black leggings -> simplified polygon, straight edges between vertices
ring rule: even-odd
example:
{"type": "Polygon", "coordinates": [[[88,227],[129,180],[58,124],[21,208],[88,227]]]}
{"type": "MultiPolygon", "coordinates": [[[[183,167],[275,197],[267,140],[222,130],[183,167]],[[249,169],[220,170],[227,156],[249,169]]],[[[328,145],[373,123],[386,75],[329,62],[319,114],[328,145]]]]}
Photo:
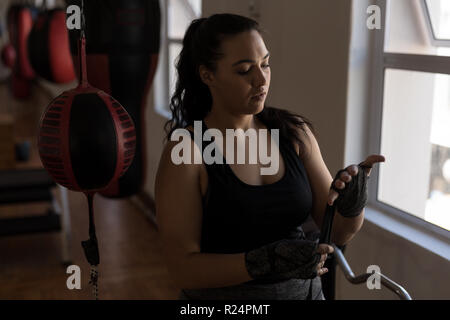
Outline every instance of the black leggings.
{"type": "Polygon", "coordinates": [[[233,286],[217,288],[193,289],[182,289],[178,298],[180,300],[307,300],[311,282],[312,281],[311,300],[325,300],[322,290],[320,277],[317,277],[312,280],[293,279],[271,284],[253,284],[245,283],[233,286]]]}

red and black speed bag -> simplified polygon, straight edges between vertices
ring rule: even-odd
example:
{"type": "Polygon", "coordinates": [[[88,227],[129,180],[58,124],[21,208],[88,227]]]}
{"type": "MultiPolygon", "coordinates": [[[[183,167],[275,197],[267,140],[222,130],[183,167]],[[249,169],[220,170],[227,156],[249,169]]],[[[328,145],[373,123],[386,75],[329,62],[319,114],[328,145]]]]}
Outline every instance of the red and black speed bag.
{"type": "MultiPolygon", "coordinates": [[[[136,127],[136,152],[135,157],[128,171],[118,180],[100,193],[104,196],[111,197],[124,197],[133,195],[141,191],[146,179],[146,159],[147,151],[145,138],[147,98],[152,84],[157,65],[160,43],[160,9],[158,0],[117,0],[113,1],[95,0],[84,1],[86,22],[87,54],[87,63],[89,82],[96,87],[100,88],[120,101],[132,118],[136,127]]],[[[76,72],[78,62],[76,46],[79,35],[79,30],[68,30],[76,72]]],[[[68,5],[81,5],[81,0],[65,0],[68,5]]]]}
{"type": "Polygon", "coordinates": [[[66,12],[62,9],[53,9],[48,11],[42,11],[38,16],[29,35],[28,40],[29,56],[31,64],[35,72],[41,77],[53,83],[68,83],[76,78],[70,49],[68,33],[66,25],[66,12]]]}
{"type": "MultiPolygon", "coordinates": [[[[104,92],[90,85],[86,80],[86,74],[85,63],[82,63],[82,75],[80,84],[77,88],[64,92],[50,103],[41,117],[39,127],[38,144],[39,154],[43,165],[56,182],[71,190],[87,192],[95,192],[103,189],[123,175],[132,162],[135,153],[136,135],[132,119],[119,102],[104,92]]],[[[85,59],[83,43],[81,51],[81,59],[85,59]]]]}

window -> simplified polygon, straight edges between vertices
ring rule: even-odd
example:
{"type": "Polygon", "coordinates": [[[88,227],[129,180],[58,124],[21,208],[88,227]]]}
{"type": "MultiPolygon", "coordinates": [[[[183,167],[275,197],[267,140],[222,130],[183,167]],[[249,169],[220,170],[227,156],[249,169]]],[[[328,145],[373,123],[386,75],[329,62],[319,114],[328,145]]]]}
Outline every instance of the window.
{"type": "Polygon", "coordinates": [[[435,0],[426,0],[425,5],[426,15],[428,30],[430,33],[432,41],[435,45],[450,46],[450,2],[442,0],[437,1],[435,0]]]}
{"type": "Polygon", "coordinates": [[[450,0],[393,0],[378,1],[385,19],[384,27],[376,34],[376,52],[380,52],[375,63],[375,81],[373,99],[374,112],[371,121],[375,127],[373,132],[380,132],[380,138],[372,141],[373,147],[386,157],[386,161],[379,169],[375,181],[377,191],[371,197],[374,205],[394,214],[421,224],[448,238],[450,227],[450,0]]]}
{"type": "Polygon", "coordinates": [[[201,0],[162,0],[161,11],[162,9],[161,48],[159,59],[159,65],[155,77],[154,88],[155,98],[155,110],[167,118],[171,118],[170,107],[169,109],[170,99],[174,91],[176,82],[176,71],[175,67],[176,59],[180,52],[182,47],[182,42],[185,32],[192,20],[199,18],[201,15],[201,0]]]}

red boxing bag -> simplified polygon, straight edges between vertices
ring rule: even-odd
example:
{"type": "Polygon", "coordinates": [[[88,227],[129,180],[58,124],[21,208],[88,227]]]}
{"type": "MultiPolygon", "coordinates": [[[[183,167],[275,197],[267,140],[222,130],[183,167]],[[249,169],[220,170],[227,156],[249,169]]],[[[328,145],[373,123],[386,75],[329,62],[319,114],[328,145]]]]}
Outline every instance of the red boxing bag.
{"type": "Polygon", "coordinates": [[[53,83],[68,83],[76,78],[70,48],[67,28],[66,27],[66,12],[62,9],[53,9],[48,11],[43,11],[39,14],[29,35],[28,40],[29,56],[32,67],[37,75],[53,83]]]}
{"type": "MultiPolygon", "coordinates": [[[[133,195],[141,191],[146,177],[146,166],[145,113],[147,98],[157,66],[160,41],[160,9],[158,0],[117,0],[113,1],[95,0],[85,1],[87,66],[89,77],[89,82],[118,99],[133,119],[136,127],[136,152],[134,160],[127,172],[118,180],[100,193],[105,196],[112,197],[124,197],[133,195]]],[[[76,55],[76,42],[80,30],[69,30],[72,54],[76,55]]],[[[66,0],[66,4],[82,6],[80,0],[66,0]]],[[[78,60],[74,56],[74,62],[76,66],[78,60]]]]}
{"type": "Polygon", "coordinates": [[[15,57],[15,51],[11,44],[9,43],[5,43],[4,38],[3,22],[0,18],[0,42],[1,46],[0,57],[1,57],[0,62],[0,81],[3,81],[8,78],[11,72],[12,66],[14,65],[15,57]]]}
{"type": "Polygon", "coordinates": [[[28,48],[27,39],[32,27],[33,20],[30,8],[22,5],[14,5],[9,8],[7,16],[9,34],[10,42],[13,46],[16,52],[16,58],[12,74],[12,84],[11,84],[13,95],[17,98],[26,98],[30,96],[31,81],[35,76],[34,71],[31,66],[28,56],[28,48]]]}
{"type": "Polygon", "coordinates": [[[13,68],[16,60],[16,52],[13,46],[9,43],[10,44],[5,45],[3,49],[2,48],[1,56],[2,62],[5,66],[9,68],[13,68]]]}

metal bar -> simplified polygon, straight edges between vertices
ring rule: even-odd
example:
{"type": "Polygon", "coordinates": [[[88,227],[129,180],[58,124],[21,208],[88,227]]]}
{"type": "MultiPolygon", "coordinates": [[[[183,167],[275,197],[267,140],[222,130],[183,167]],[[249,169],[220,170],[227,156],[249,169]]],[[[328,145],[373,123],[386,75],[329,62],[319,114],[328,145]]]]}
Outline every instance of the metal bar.
{"type": "MultiPolygon", "coordinates": [[[[369,277],[373,275],[373,273],[367,273],[355,276],[351,269],[342,252],[336,245],[332,244],[334,251],[334,255],[336,258],[338,264],[341,268],[347,280],[353,284],[360,284],[366,282],[369,277]]],[[[375,273],[379,275],[381,282],[381,284],[398,295],[402,300],[412,300],[411,296],[408,293],[404,288],[395,282],[384,275],[380,273],[375,273]]]]}

